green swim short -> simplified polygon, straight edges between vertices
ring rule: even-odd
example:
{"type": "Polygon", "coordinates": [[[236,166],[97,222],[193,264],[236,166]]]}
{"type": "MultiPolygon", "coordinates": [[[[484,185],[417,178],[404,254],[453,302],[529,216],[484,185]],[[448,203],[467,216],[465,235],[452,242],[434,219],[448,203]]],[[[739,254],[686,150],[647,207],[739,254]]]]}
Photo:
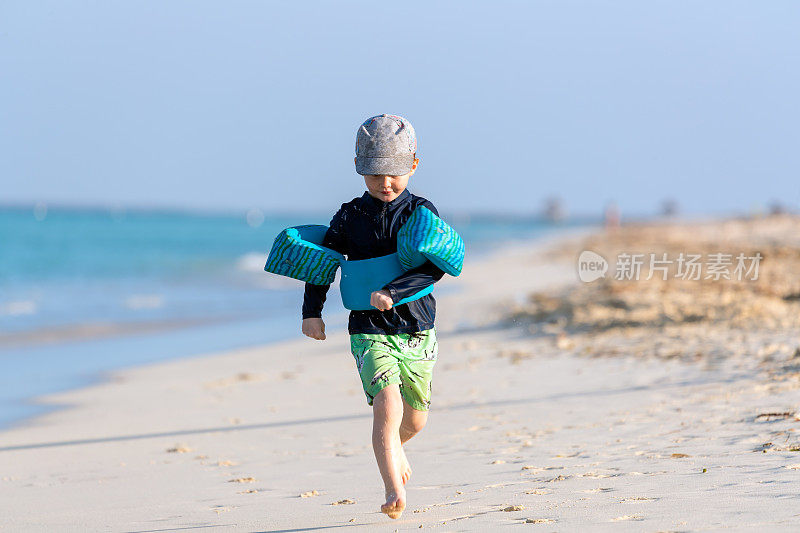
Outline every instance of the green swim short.
{"type": "Polygon", "coordinates": [[[430,408],[432,371],[438,357],[438,345],[434,328],[423,331],[405,334],[351,334],[351,350],[356,362],[368,404],[373,406],[373,400],[380,390],[391,384],[398,384],[403,399],[414,409],[425,411],[430,408]]]}

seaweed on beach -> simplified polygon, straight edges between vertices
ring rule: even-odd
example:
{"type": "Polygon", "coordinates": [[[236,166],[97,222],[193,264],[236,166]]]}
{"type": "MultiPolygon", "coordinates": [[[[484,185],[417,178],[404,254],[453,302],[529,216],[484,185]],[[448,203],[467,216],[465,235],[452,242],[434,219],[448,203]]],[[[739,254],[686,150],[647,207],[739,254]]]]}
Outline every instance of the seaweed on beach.
{"type": "Polygon", "coordinates": [[[569,348],[591,355],[651,355],[663,358],[714,359],[746,354],[756,355],[760,360],[780,359],[786,371],[800,348],[785,340],[794,332],[800,332],[800,235],[800,216],[781,216],[706,223],[640,224],[594,235],[579,243],[573,242],[559,251],[561,258],[574,260],[582,250],[591,250],[608,259],[610,266],[605,278],[553,291],[530,293],[526,300],[511,307],[504,318],[507,324],[525,326],[532,334],[553,336],[559,348],[569,348]],[[621,253],[677,257],[680,253],[709,254],[721,253],[761,257],[757,279],[739,280],[701,276],[697,279],[680,279],[673,270],[650,273],[648,261],[643,262],[638,279],[628,280],[615,279],[614,260],[621,253]]]}
{"type": "MultiPolygon", "coordinates": [[[[769,218],[701,225],[639,225],[621,228],[615,232],[591,236],[580,244],[580,249],[594,251],[609,259],[612,267],[604,279],[571,287],[555,293],[532,293],[524,303],[511,310],[506,317],[509,321],[559,325],[567,331],[599,331],[622,328],[659,327],[671,324],[700,323],[722,323],[739,328],[771,329],[800,327],[800,240],[795,236],[800,225],[799,217],[769,217],[769,218]],[[704,275],[697,279],[682,279],[675,276],[674,265],[663,280],[663,271],[651,273],[645,260],[637,280],[619,280],[614,278],[613,259],[622,253],[665,254],[672,259],[685,252],[707,255],[721,252],[761,257],[757,279],[715,279],[704,275]]],[[[563,255],[577,257],[577,250],[562,250],[563,255]]]]}

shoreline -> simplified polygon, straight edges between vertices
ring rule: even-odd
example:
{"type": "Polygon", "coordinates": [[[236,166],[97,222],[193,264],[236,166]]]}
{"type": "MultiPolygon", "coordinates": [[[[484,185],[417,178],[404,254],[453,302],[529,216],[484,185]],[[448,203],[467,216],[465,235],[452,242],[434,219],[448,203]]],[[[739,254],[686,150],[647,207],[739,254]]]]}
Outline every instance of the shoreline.
{"type": "MultiPolygon", "coordinates": [[[[245,321],[252,318],[248,315],[230,315],[181,317],[158,319],[107,321],[100,320],[41,326],[31,329],[14,330],[0,333],[0,350],[37,347],[41,345],[51,344],[85,342],[100,339],[129,337],[144,333],[167,331],[175,331],[199,325],[213,325],[236,321],[245,321]]],[[[490,245],[484,242],[474,247],[478,251],[471,251],[469,255],[479,261],[509,249],[524,246],[528,243],[537,244],[585,233],[596,230],[597,226],[588,225],[582,226],[565,225],[561,227],[554,227],[539,235],[522,237],[516,240],[503,241],[490,245]]],[[[268,275],[259,267],[258,275],[268,275]]],[[[331,290],[331,294],[339,292],[334,285],[331,290]]],[[[290,285],[285,284],[282,289],[294,288],[290,285]]],[[[348,312],[341,307],[341,312],[348,312]]]]}
{"type": "Polygon", "coordinates": [[[383,491],[370,446],[370,414],[353,363],[346,334],[332,329],[325,342],[302,338],[115,371],[107,382],[47,397],[74,406],[39,418],[23,427],[0,431],[0,452],[7,459],[0,494],[10,510],[9,529],[59,527],[138,530],[220,527],[241,531],[344,527],[383,531],[428,529],[478,531],[500,526],[545,524],[565,530],[628,528],[655,530],[717,529],[735,524],[742,529],[792,530],[800,521],[791,504],[800,458],[785,442],[797,437],[797,418],[781,415],[794,409],[800,378],[777,380],[758,370],[762,355],[746,367],[726,358],[695,362],[677,358],[640,357],[615,340],[621,354],[611,357],[585,355],[553,331],[536,332],[507,320],[508,313],[538,291],[573,293],[578,286],[574,253],[587,242],[579,235],[571,241],[555,239],[549,246],[508,249],[463,271],[462,290],[437,298],[440,356],[434,376],[432,412],[426,429],[406,445],[414,473],[408,487],[408,507],[401,520],[391,521],[378,511],[383,491]]]}

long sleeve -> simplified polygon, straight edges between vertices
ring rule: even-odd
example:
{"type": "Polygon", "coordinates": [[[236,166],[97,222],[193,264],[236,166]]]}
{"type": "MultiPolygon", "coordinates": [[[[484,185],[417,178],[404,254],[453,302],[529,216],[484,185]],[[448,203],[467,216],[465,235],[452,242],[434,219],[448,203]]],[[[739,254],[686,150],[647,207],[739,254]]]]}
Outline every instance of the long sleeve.
{"type": "Polygon", "coordinates": [[[314,285],[306,282],[305,286],[304,297],[302,309],[302,318],[321,318],[323,306],[326,300],[330,285],[314,285]]]}
{"type": "Polygon", "coordinates": [[[390,293],[393,303],[396,303],[404,299],[413,295],[439,280],[444,276],[445,272],[440,269],[428,260],[420,266],[405,272],[383,288],[390,293]]]}
{"type": "MultiPolygon", "coordinates": [[[[317,285],[305,283],[304,298],[302,308],[302,318],[321,318],[324,304],[326,300],[330,285],[317,285]]],[[[339,211],[333,217],[323,240],[322,246],[329,248],[345,255],[348,254],[346,235],[343,230],[345,220],[344,203],[339,211]]]]}

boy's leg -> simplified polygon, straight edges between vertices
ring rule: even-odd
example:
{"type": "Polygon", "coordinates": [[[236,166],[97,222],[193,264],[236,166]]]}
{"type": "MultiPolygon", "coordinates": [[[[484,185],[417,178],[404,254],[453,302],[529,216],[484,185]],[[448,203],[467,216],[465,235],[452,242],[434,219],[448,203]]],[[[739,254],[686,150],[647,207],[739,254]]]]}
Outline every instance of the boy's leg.
{"type": "MultiPolygon", "coordinates": [[[[428,417],[428,409],[430,405],[432,372],[438,355],[438,345],[435,335],[435,329],[401,336],[406,346],[401,353],[398,363],[402,385],[400,389],[403,400],[403,416],[399,432],[401,443],[404,444],[422,430],[426,424],[428,417]]],[[[403,482],[406,483],[412,475],[411,467],[403,449],[401,458],[404,464],[403,482]]]]}
{"type": "Polygon", "coordinates": [[[397,384],[390,384],[382,389],[375,397],[373,401],[373,412],[374,416],[372,438],[374,451],[380,472],[384,482],[386,494],[386,503],[381,506],[381,511],[391,518],[399,518],[405,507],[406,494],[403,484],[403,462],[404,456],[399,432],[403,417],[403,402],[397,384]]]}
{"type": "Polygon", "coordinates": [[[427,421],[427,410],[430,404],[432,370],[437,358],[437,345],[434,329],[428,331],[400,335],[357,334],[351,335],[351,350],[355,358],[368,403],[373,406],[373,448],[386,489],[386,502],[380,510],[392,518],[398,518],[404,509],[406,494],[403,486],[411,476],[411,470],[402,445],[422,429],[427,421]]]}
{"type": "MultiPolygon", "coordinates": [[[[427,420],[427,411],[421,411],[413,408],[403,398],[403,415],[399,431],[401,443],[403,445],[423,428],[427,420]]],[[[413,471],[405,453],[404,446],[401,446],[401,463],[402,481],[404,485],[409,481],[413,471]]]]}
{"type": "Polygon", "coordinates": [[[428,415],[428,411],[423,411],[415,409],[409,405],[407,401],[403,398],[403,414],[399,432],[401,441],[404,444],[423,429],[427,421],[428,415]]]}
{"type": "Polygon", "coordinates": [[[427,421],[431,397],[431,385],[433,369],[438,357],[438,345],[434,327],[432,329],[404,336],[407,347],[402,354],[398,364],[403,385],[402,392],[404,409],[400,432],[401,441],[405,443],[423,429],[427,421]]]}

